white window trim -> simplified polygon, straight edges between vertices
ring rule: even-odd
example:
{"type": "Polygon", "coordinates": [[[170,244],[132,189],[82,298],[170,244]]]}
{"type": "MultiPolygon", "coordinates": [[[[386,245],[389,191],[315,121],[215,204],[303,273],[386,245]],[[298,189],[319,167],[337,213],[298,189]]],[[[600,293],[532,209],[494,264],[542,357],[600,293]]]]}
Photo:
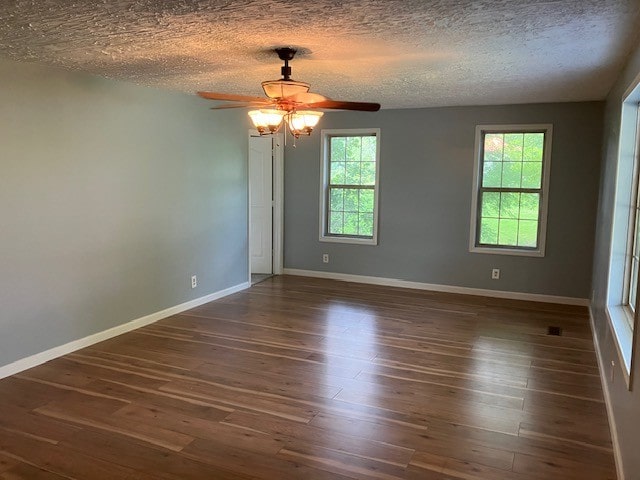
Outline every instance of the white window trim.
{"type": "Polygon", "coordinates": [[[381,141],[379,128],[365,128],[363,129],[321,129],[321,164],[320,187],[320,208],[319,241],[323,242],[353,244],[366,245],[378,245],[378,213],[380,174],[380,145],[381,141]],[[374,189],[373,235],[372,238],[362,238],[343,236],[326,235],[326,231],[328,208],[326,190],[329,184],[328,152],[327,145],[329,136],[338,136],[341,135],[350,136],[367,135],[376,135],[376,181],[374,189]]]}
{"type": "Polygon", "coordinates": [[[476,253],[536,257],[544,257],[545,253],[550,175],[551,167],[551,157],[553,124],[510,124],[506,125],[477,125],[474,150],[474,166],[473,177],[469,248],[469,252],[476,253]],[[501,246],[491,247],[476,246],[476,236],[478,213],[478,196],[481,176],[479,171],[482,161],[481,155],[483,150],[482,139],[482,133],[525,132],[544,131],[545,135],[542,180],[542,201],[540,213],[539,247],[535,250],[501,246]]]}
{"type": "Polygon", "coordinates": [[[605,310],[623,374],[629,391],[633,388],[632,381],[635,359],[633,354],[637,336],[633,332],[640,327],[638,320],[638,306],[634,316],[630,319],[630,312],[626,305],[625,291],[627,279],[626,257],[630,223],[629,218],[630,210],[636,206],[631,205],[634,185],[625,190],[625,180],[630,175],[635,182],[634,172],[637,150],[640,146],[640,140],[638,132],[640,93],[640,75],[638,75],[622,96],[621,105],[617,160],[615,170],[615,185],[613,218],[611,228],[608,277],[605,310]],[[630,170],[628,162],[630,158],[634,162],[630,170]]]}
{"type": "Polygon", "coordinates": [[[631,374],[633,357],[632,352],[633,352],[634,340],[628,316],[629,316],[628,310],[622,305],[608,305],[605,311],[611,329],[613,334],[616,350],[627,388],[631,390],[631,374]]]}

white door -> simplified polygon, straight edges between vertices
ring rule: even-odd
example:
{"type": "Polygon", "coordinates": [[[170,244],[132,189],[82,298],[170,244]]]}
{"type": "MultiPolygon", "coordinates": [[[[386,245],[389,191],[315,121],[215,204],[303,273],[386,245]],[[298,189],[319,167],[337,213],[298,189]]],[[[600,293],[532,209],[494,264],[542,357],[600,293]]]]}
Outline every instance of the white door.
{"type": "Polygon", "coordinates": [[[249,232],[251,273],[272,274],[273,213],[273,205],[272,183],[273,169],[272,136],[263,136],[265,137],[249,135],[249,170],[250,228],[249,232]]]}

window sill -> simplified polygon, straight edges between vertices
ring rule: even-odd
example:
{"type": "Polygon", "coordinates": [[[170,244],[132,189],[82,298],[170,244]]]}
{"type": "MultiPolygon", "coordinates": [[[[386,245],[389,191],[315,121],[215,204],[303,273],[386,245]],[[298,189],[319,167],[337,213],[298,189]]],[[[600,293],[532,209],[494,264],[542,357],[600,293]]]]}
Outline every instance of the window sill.
{"type": "Polygon", "coordinates": [[[472,253],[494,254],[503,255],[521,256],[534,257],[544,257],[544,250],[523,250],[511,248],[501,247],[492,248],[471,246],[469,250],[472,253]]]}
{"type": "Polygon", "coordinates": [[[622,369],[628,388],[629,384],[631,366],[633,339],[633,333],[629,324],[627,314],[621,305],[610,305],[606,310],[608,320],[612,331],[620,362],[623,367],[622,369]]]}
{"type": "Polygon", "coordinates": [[[353,244],[364,245],[377,246],[377,238],[368,239],[362,238],[343,237],[325,236],[320,236],[319,241],[323,242],[334,243],[338,243],[353,244]]]}

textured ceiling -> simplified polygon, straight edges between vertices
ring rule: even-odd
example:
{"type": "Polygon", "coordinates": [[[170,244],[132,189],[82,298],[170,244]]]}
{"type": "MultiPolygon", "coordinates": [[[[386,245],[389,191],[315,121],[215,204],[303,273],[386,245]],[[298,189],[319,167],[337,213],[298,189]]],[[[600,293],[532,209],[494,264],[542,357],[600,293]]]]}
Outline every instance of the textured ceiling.
{"type": "Polygon", "coordinates": [[[306,51],[292,62],[293,78],[311,83],[313,91],[341,100],[379,101],[384,108],[593,100],[604,98],[640,32],[640,0],[368,0],[356,1],[322,0],[291,1],[279,0],[198,1],[176,0],[3,0],[0,5],[0,56],[60,66],[152,86],[193,92],[200,90],[261,95],[260,80],[279,78],[280,59],[264,50],[276,46],[300,46],[306,51]]]}

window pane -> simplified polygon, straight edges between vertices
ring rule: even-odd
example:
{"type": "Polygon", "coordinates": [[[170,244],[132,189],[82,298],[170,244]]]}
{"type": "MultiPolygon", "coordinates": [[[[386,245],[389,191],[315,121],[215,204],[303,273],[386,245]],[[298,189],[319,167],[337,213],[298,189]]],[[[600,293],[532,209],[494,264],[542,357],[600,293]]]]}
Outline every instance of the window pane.
{"type": "Polygon", "coordinates": [[[376,166],[375,162],[362,162],[361,165],[361,185],[375,185],[376,170],[376,166]]]}
{"type": "Polygon", "coordinates": [[[524,136],[524,143],[523,160],[526,162],[543,162],[543,156],[544,133],[525,133],[524,136]]]}
{"type": "Polygon", "coordinates": [[[499,224],[499,229],[498,242],[500,245],[513,246],[517,246],[518,232],[518,220],[506,219],[500,219],[499,224]]]}
{"type": "Polygon", "coordinates": [[[540,195],[536,193],[522,193],[520,203],[520,211],[519,218],[526,220],[539,220],[539,199],[540,195]]]}
{"type": "Polygon", "coordinates": [[[359,195],[359,211],[362,213],[373,213],[374,209],[374,190],[360,190],[359,195]]]}
{"type": "Polygon", "coordinates": [[[518,235],[518,246],[527,247],[537,247],[537,238],[538,222],[534,220],[522,220],[519,222],[518,235]]]}
{"type": "Polygon", "coordinates": [[[373,214],[369,213],[360,213],[359,218],[359,235],[364,236],[373,236],[373,214]]]}
{"type": "Polygon", "coordinates": [[[365,137],[362,137],[362,162],[375,162],[376,158],[376,142],[377,138],[374,136],[369,136],[365,137]]]}
{"type": "Polygon", "coordinates": [[[343,216],[342,212],[331,212],[330,217],[329,233],[334,234],[343,234],[343,216]]]}
{"type": "Polygon", "coordinates": [[[500,187],[502,180],[502,162],[485,162],[483,166],[483,173],[482,186],[489,188],[500,187]]]}
{"type": "Polygon", "coordinates": [[[484,148],[484,162],[498,162],[502,161],[503,147],[503,134],[498,134],[488,133],[485,135],[484,148]]]}
{"type": "Polygon", "coordinates": [[[344,208],[343,201],[344,203],[344,189],[332,188],[330,192],[330,211],[342,211],[344,208]]]}
{"type": "Polygon", "coordinates": [[[346,175],[345,184],[350,185],[360,185],[361,180],[360,177],[360,162],[346,162],[346,175]]]}
{"type": "Polygon", "coordinates": [[[501,193],[500,218],[519,219],[519,211],[520,193],[501,193]]]}
{"type": "Polygon", "coordinates": [[[500,193],[496,192],[483,192],[482,197],[481,204],[481,217],[490,217],[497,218],[499,217],[500,203],[500,193]]]}
{"type": "Polygon", "coordinates": [[[331,151],[331,156],[330,161],[345,161],[346,151],[345,147],[346,141],[346,137],[331,137],[331,143],[330,147],[331,151]]]}
{"type": "Polygon", "coordinates": [[[345,184],[345,169],[346,165],[345,162],[331,162],[330,183],[333,184],[345,184]]]}
{"type": "Polygon", "coordinates": [[[542,162],[524,162],[522,169],[522,188],[540,188],[542,179],[542,162]]]}
{"type": "Polygon", "coordinates": [[[480,243],[485,244],[496,245],[498,242],[498,224],[499,220],[492,218],[481,218],[480,233],[480,243]]]}
{"type": "Polygon", "coordinates": [[[344,189],[344,212],[358,212],[359,201],[358,200],[358,189],[344,189]]]}
{"type": "Polygon", "coordinates": [[[503,161],[508,162],[522,162],[523,152],[523,139],[524,135],[521,133],[511,133],[504,135],[504,154],[503,161]]]}
{"type": "Polygon", "coordinates": [[[502,187],[509,188],[520,188],[521,184],[522,170],[522,162],[504,162],[503,165],[502,187]]]}
{"type": "Polygon", "coordinates": [[[361,156],[362,144],[361,137],[346,137],[346,161],[359,162],[361,161],[361,156]]]}
{"type": "Polygon", "coordinates": [[[343,233],[347,235],[358,235],[358,212],[354,213],[344,212],[344,222],[343,233]]]}

